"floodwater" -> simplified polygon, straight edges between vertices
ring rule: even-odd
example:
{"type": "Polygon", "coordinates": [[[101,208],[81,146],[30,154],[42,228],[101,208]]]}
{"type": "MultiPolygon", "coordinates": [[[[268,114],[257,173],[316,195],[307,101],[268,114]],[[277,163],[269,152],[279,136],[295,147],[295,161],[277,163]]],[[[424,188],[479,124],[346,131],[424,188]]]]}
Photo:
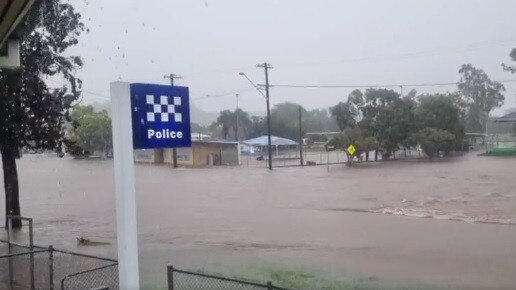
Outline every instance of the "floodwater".
{"type": "MultiPolygon", "coordinates": [[[[516,289],[516,193],[515,158],[480,157],[470,154],[465,156],[431,162],[419,159],[358,164],[351,169],[341,165],[276,169],[271,172],[263,168],[223,167],[175,170],[168,166],[136,165],[136,182],[141,270],[145,287],[163,287],[165,280],[165,265],[171,264],[181,268],[249,276],[260,267],[307,269],[340,277],[363,278],[398,285],[426,285],[454,289],[516,289]]],[[[35,219],[35,243],[112,257],[116,257],[113,164],[110,160],[79,160],[42,155],[26,155],[19,162],[22,214],[35,219]],[[111,244],[88,247],[77,245],[76,239],[80,236],[111,244]]]]}

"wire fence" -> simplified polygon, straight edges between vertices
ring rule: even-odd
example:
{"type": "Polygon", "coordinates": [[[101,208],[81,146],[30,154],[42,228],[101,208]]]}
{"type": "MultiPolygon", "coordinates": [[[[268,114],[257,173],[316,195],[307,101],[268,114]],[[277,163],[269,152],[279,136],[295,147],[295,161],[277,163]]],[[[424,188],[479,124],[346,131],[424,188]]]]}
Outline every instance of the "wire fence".
{"type": "Polygon", "coordinates": [[[116,260],[59,250],[55,250],[54,257],[54,283],[61,286],[61,290],[70,289],[90,289],[100,287],[109,287],[109,289],[118,289],[118,269],[116,260]]]}
{"type": "Polygon", "coordinates": [[[111,289],[118,289],[118,265],[116,260],[77,253],[56,249],[51,246],[47,248],[38,246],[34,246],[34,250],[30,252],[29,247],[0,240],[0,289],[90,289],[104,287],[111,289]]]}
{"type": "Polygon", "coordinates": [[[264,284],[262,283],[248,281],[220,276],[197,272],[188,271],[177,269],[172,266],[167,266],[168,290],[193,290],[216,289],[230,289],[238,290],[236,289],[251,290],[265,289],[272,290],[289,290],[289,289],[280,287],[273,285],[270,281],[264,284]]]}
{"type": "Polygon", "coordinates": [[[62,289],[92,289],[96,288],[107,289],[118,289],[118,263],[113,263],[107,265],[93,268],[72,274],[66,276],[62,278],[60,284],[62,289]]]}
{"type": "Polygon", "coordinates": [[[51,273],[52,265],[50,255],[52,254],[47,250],[40,250],[20,252],[15,250],[13,253],[0,256],[0,289],[51,289],[51,273]]]}
{"type": "MultiPolygon", "coordinates": [[[[276,152],[272,155],[272,163],[273,167],[284,167],[307,166],[327,165],[346,164],[348,161],[348,155],[342,150],[337,150],[327,151],[322,148],[308,149],[303,148],[302,161],[300,152],[295,150],[283,150],[276,152]]],[[[241,166],[250,167],[268,167],[268,155],[263,152],[261,153],[247,154],[241,156],[241,166]]],[[[421,150],[413,149],[400,149],[402,150],[397,150],[392,153],[391,159],[403,159],[418,158],[425,157],[421,150]]],[[[382,152],[378,151],[375,157],[375,151],[369,151],[368,159],[367,161],[365,152],[358,156],[353,157],[355,162],[376,161],[383,161],[382,152]]]]}
{"type": "MultiPolygon", "coordinates": [[[[303,165],[316,165],[339,164],[343,164],[347,162],[346,154],[342,151],[330,151],[315,150],[311,151],[303,151],[303,165]]],[[[299,151],[293,150],[282,150],[274,153],[272,156],[273,167],[284,167],[301,166],[301,155],[299,151]]],[[[268,154],[261,152],[263,153],[258,153],[243,155],[241,157],[241,166],[252,167],[268,167],[268,154]]]]}

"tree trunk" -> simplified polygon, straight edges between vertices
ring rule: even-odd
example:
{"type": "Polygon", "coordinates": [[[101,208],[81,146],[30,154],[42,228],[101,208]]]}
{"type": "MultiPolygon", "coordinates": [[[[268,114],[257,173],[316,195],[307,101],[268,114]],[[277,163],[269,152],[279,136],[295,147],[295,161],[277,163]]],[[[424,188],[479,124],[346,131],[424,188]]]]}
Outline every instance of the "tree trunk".
{"type": "MultiPolygon", "coordinates": [[[[7,226],[7,214],[16,215],[20,215],[19,191],[17,170],[16,163],[16,157],[17,153],[16,150],[9,149],[1,151],[4,179],[6,214],[6,228],[7,226]]],[[[12,228],[21,228],[21,220],[12,220],[12,228]]]]}
{"type": "Polygon", "coordinates": [[[348,154],[349,153],[346,153],[347,159],[347,166],[352,166],[353,162],[353,156],[348,154]]]}
{"type": "Polygon", "coordinates": [[[366,162],[369,161],[369,150],[368,150],[365,152],[366,162]]]}
{"type": "Polygon", "coordinates": [[[378,161],[378,151],[376,148],[375,153],[375,161],[378,161]]]}

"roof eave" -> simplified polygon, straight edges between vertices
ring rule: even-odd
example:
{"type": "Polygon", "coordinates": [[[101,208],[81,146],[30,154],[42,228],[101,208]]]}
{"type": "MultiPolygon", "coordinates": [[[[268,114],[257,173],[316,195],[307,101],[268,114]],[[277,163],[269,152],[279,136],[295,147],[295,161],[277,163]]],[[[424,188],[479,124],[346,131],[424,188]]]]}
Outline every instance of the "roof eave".
{"type": "MultiPolygon", "coordinates": [[[[14,33],[16,29],[23,19],[33,4],[34,4],[35,0],[26,0],[21,9],[16,12],[16,16],[11,20],[7,20],[7,22],[2,22],[2,19],[0,19],[0,25],[4,25],[8,27],[4,35],[0,35],[0,47],[2,47],[13,33],[14,33]]],[[[6,10],[2,15],[6,16],[9,12],[9,9],[16,9],[10,5],[14,0],[10,0],[10,1],[6,10]]]]}

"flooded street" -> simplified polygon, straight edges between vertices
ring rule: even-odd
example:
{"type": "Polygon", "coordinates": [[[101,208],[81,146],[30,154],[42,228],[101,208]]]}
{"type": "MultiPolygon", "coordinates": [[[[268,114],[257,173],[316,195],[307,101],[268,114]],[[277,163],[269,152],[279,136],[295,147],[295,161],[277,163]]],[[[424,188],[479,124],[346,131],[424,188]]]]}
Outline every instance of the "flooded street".
{"type": "MultiPolygon", "coordinates": [[[[305,269],[340,279],[362,279],[389,285],[430,285],[439,288],[466,289],[515,289],[516,247],[516,203],[515,158],[490,158],[471,155],[432,162],[422,159],[358,164],[353,168],[337,165],[310,167],[277,169],[271,172],[263,168],[225,167],[174,170],[169,166],[136,165],[136,185],[141,268],[144,286],[164,287],[165,283],[165,266],[169,263],[181,268],[197,269],[251,278],[256,278],[263,269],[305,269]]],[[[35,218],[35,239],[37,244],[48,245],[99,255],[116,256],[113,164],[111,160],[78,160],[41,155],[27,155],[18,161],[22,215],[35,218]],[[111,244],[87,247],[77,245],[76,236],[111,244]]]]}

